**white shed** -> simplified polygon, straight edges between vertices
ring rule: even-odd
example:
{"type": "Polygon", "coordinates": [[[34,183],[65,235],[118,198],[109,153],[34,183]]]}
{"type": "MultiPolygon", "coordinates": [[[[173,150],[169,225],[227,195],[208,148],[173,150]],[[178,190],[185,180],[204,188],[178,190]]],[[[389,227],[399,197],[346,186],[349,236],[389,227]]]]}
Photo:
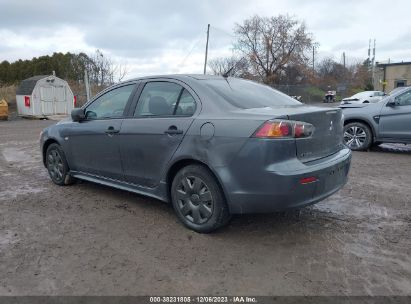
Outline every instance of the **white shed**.
{"type": "Polygon", "coordinates": [[[41,118],[53,115],[63,115],[70,114],[72,109],[75,107],[75,98],[67,82],[64,80],[52,75],[39,75],[23,80],[18,88],[16,92],[16,99],[18,115],[20,116],[35,117],[41,118]]]}

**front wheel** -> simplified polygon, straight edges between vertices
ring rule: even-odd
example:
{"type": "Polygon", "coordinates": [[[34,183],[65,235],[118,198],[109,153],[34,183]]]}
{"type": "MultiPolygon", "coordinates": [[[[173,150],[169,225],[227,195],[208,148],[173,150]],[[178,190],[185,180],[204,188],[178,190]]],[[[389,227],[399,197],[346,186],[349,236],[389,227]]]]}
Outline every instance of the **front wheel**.
{"type": "Polygon", "coordinates": [[[348,124],[344,126],[344,142],[347,147],[354,151],[360,151],[367,150],[371,146],[372,142],[372,133],[369,127],[362,123],[358,122],[354,122],[348,124]]]}
{"type": "Polygon", "coordinates": [[[214,177],[208,169],[200,165],[190,165],[181,169],[176,175],[173,180],[171,188],[171,198],[174,209],[180,221],[187,227],[197,232],[204,233],[211,232],[226,224],[230,218],[230,214],[222,191],[214,177]]]}
{"type": "Polygon", "coordinates": [[[69,174],[69,168],[65,156],[64,152],[61,147],[57,144],[53,143],[47,148],[46,155],[46,163],[48,172],[53,182],[58,185],[62,186],[71,184],[75,181],[69,174]]]}

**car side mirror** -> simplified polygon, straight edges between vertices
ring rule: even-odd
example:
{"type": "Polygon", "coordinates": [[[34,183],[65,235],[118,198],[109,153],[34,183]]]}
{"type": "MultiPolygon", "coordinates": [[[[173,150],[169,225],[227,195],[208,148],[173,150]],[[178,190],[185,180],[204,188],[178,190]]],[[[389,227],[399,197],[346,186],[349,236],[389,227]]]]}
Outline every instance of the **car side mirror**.
{"type": "Polygon", "coordinates": [[[71,117],[74,123],[75,122],[79,122],[85,119],[85,116],[84,109],[80,108],[74,108],[71,112],[71,117]]]}
{"type": "Polygon", "coordinates": [[[391,99],[387,102],[386,106],[393,107],[395,107],[397,105],[397,101],[396,103],[395,99],[391,99]]]}

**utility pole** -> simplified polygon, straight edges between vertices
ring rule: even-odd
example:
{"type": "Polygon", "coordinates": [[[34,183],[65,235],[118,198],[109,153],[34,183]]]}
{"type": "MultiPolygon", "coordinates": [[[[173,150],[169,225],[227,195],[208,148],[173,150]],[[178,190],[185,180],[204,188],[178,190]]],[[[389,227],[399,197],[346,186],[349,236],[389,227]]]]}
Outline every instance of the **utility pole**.
{"type": "Polygon", "coordinates": [[[346,59],[345,52],[343,52],[343,67],[346,68],[346,59]]]}
{"type": "Polygon", "coordinates": [[[313,46],[312,55],[312,63],[313,75],[315,72],[315,46],[313,46]]]}
{"type": "Polygon", "coordinates": [[[84,80],[86,91],[87,101],[89,101],[91,96],[90,91],[89,81],[87,69],[85,69],[84,72],[84,80]]]}
{"type": "MultiPolygon", "coordinates": [[[[371,81],[373,86],[374,86],[375,78],[375,59],[376,43],[376,39],[374,39],[374,42],[372,55],[373,55],[371,63],[371,81]]],[[[383,91],[385,92],[385,85],[383,91]]],[[[385,74],[384,76],[384,82],[385,80],[385,74]]]]}
{"type": "Polygon", "coordinates": [[[368,69],[371,69],[371,40],[372,39],[368,40],[368,69]]]}
{"type": "Polygon", "coordinates": [[[206,45],[205,56],[204,71],[204,76],[206,73],[207,62],[208,52],[209,36],[210,25],[211,24],[208,24],[207,31],[207,36],[206,45]]]}

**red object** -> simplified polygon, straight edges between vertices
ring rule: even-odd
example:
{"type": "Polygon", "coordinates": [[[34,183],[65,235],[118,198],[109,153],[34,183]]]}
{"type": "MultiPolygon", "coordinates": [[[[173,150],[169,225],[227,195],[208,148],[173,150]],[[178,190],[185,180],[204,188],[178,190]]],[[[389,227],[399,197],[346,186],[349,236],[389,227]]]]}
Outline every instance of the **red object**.
{"type": "Polygon", "coordinates": [[[24,102],[26,107],[30,107],[30,96],[24,96],[24,102]]]}
{"type": "Polygon", "coordinates": [[[77,97],[78,96],[74,95],[74,107],[78,106],[77,105],[77,97]]]}
{"type": "Polygon", "coordinates": [[[272,126],[271,123],[267,122],[262,126],[261,126],[259,130],[256,132],[254,136],[259,138],[263,137],[267,137],[270,131],[272,126]]]}
{"type": "Polygon", "coordinates": [[[304,126],[303,124],[299,124],[297,123],[294,128],[294,133],[296,138],[304,136],[304,126]]]}
{"type": "Polygon", "coordinates": [[[271,120],[273,121],[268,121],[263,124],[255,133],[252,137],[263,138],[303,138],[311,136],[313,131],[313,125],[303,122],[283,120],[271,120]]]}
{"type": "Polygon", "coordinates": [[[300,184],[306,184],[318,181],[318,179],[316,177],[312,176],[313,177],[308,177],[300,179],[300,184]]]}
{"type": "Polygon", "coordinates": [[[291,129],[289,124],[287,123],[281,123],[280,127],[280,131],[282,135],[283,136],[285,137],[291,135],[291,129]]]}

